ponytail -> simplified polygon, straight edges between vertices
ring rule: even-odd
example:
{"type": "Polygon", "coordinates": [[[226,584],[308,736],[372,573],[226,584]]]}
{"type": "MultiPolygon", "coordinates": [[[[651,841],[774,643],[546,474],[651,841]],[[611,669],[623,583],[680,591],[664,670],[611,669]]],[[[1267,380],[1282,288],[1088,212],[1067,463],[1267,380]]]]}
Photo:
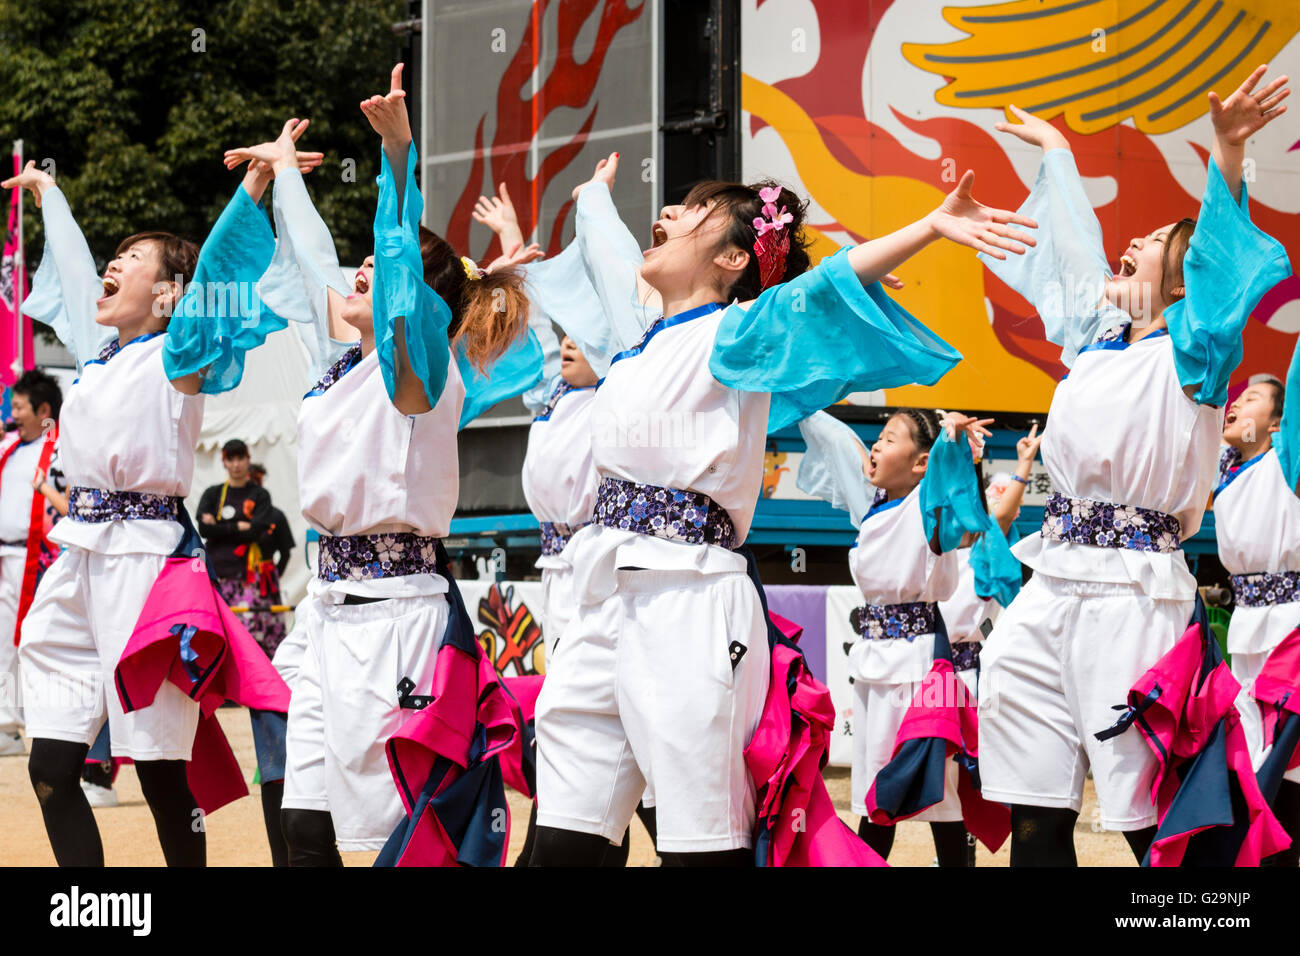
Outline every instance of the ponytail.
{"type": "Polygon", "coordinates": [[[485,372],[488,366],[526,333],[530,302],[524,292],[522,277],[513,271],[487,275],[465,282],[450,332],[452,345],[462,344],[468,360],[481,372],[485,372]]]}
{"type": "Polygon", "coordinates": [[[419,230],[425,283],[441,296],[451,310],[452,318],[448,332],[450,345],[461,346],[472,365],[482,373],[526,332],[530,304],[524,292],[522,276],[516,272],[503,272],[471,279],[460,257],[444,238],[422,226],[419,230]]]}

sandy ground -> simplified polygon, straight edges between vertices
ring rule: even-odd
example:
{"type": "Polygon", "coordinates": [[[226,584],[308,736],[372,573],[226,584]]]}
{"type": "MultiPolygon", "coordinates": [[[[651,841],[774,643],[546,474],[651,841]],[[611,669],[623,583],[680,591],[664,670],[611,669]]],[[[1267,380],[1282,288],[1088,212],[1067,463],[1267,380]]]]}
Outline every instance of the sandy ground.
{"type": "MultiPolygon", "coordinates": [[[[37,803],[27,776],[25,756],[0,757],[0,866],[54,866],[37,803]]],[[[116,783],[120,806],[95,810],[104,845],[106,863],[110,866],[163,866],[150,812],[144,801],[132,767],[124,766],[116,783]]],[[[214,866],[270,866],[260,805],[259,788],[250,784],[250,797],[231,804],[211,816],[207,821],[208,861],[214,866]]],[[[1120,833],[1094,832],[1090,822],[1095,818],[1096,798],[1089,781],[1075,841],[1082,866],[1132,866],[1135,862],[1120,833]]],[[[896,866],[930,866],[935,854],[926,823],[902,823],[889,861],[896,866]]],[[[256,765],[248,715],[243,709],[226,708],[219,711],[219,719],[250,782],[256,765]]],[[[832,769],[827,772],[828,787],[842,818],[856,828],[857,817],[848,811],[849,777],[847,769],[832,769]]],[[[529,807],[527,800],[508,790],[512,816],[509,860],[513,862],[522,845],[529,807]]],[[[650,840],[638,821],[633,821],[629,866],[653,865],[655,859],[650,840]]],[[[1007,866],[1007,847],[992,855],[980,846],[976,863],[981,866],[1007,866]]],[[[367,866],[373,861],[374,853],[344,853],[347,866],[367,866]]]]}

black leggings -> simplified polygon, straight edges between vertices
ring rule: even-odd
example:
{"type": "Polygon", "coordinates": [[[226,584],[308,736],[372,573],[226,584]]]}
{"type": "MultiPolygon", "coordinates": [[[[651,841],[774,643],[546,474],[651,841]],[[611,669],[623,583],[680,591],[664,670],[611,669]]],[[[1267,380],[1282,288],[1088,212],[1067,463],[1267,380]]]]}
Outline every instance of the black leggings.
{"type": "MultiPolygon", "coordinates": [[[[1073,834],[1078,814],[1071,809],[1012,805],[1011,867],[1078,867],[1073,834]]],[[[1124,832],[1124,836],[1138,863],[1142,862],[1157,831],[1156,826],[1124,832]]]]}
{"type": "MultiPolygon", "coordinates": [[[[33,740],[29,762],[29,775],[41,809],[50,843],[57,862],[62,866],[104,866],[103,847],[93,813],[80,786],[80,780],[89,746],[70,742],[38,738],[33,740]]],[[[203,819],[187,784],[185,760],[139,761],[134,765],[143,793],[153,815],[161,847],[168,866],[204,866],[206,862],[206,839],[203,819]]]]}
{"type": "Polygon", "coordinates": [[[343,863],[336,844],[336,836],[331,816],[328,811],[286,808],[281,810],[281,829],[287,849],[287,862],[290,867],[342,867],[343,863]]]}
{"type": "MultiPolygon", "coordinates": [[[[973,845],[963,823],[959,821],[946,822],[932,822],[930,826],[940,868],[965,868],[974,866],[973,845]]],[[[896,830],[896,826],[875,824],[866,817],[861,817],[857,835],[883,859],[887,859],[892,849],[896,830]]]]}
{"type": "MultiPolygon", "coordinates": [[[[599,867],[626,865],[628,836],[624,838],[624,847],[613,847],[604,836],[549,827],[539,826],[536,830],[530,866],[547,867],[599,867]]],[[[659,852],[665,867],[718,867],[753,866],[754,852],[745,848],[736,850],[693,853],[659,852]]]]}

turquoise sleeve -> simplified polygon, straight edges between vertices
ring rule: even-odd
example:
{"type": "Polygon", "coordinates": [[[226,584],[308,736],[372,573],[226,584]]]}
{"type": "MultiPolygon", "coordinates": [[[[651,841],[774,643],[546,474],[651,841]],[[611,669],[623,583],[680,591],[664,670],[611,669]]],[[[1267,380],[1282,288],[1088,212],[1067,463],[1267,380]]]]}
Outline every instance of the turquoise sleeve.
{"type": "Polygon", "coordinates": [[[710,371],[719,383],[738,390],[771,393],[769,432],[790,425],[845,398],[849,393],[913,384],[934,384],[961,359],[961,355],[892,300],[877,283],[864,289],[843,249],[799,277],[764,291],[747,309],[732,304],[719,323],[710,360],[710,371]]]}

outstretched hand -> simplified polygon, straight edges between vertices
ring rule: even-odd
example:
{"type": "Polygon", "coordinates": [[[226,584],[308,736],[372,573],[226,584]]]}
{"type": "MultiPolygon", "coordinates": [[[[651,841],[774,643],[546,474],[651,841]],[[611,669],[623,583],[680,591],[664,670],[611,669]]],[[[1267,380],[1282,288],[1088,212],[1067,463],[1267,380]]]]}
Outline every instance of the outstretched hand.
{"type": "Polygon", "coordinates": [[[1286,74],[1275,79],[1257,92],[1253,91],[1268,70],[1267,65],[1260,65],[1226,100],[1222,100],[1211,90],[1208,95],[1211,117],[1217,138],[1231,146],[1241,146],[1256,132],[1286,112],[1288,107],[1281,102],[1290,95],[1286,74]]]}
{"type": "Polygon", "coordinates": [[[572,192],[572,198],[576,201],[581,191],[594,183],[602,182],[612,191],[618,167],[619,157],[618,152],[613,152],[606,158],[599,161],[596,166],[592,177],[587,181],[578,185],[572,192]]]}
{"type": "Polygon", "coordinates": [[[305,174],[318,167],[323,160],[323,153],[297,151],[295,144],[306,130],[311,121],[291,118],[285,124],[276,140],[251,146],[227,150],[224,155],[224,163],[227,169],[233,169],[245,162],[260,162],[269,167],[273,174],[295,166],[305,174]]]}
{"type": "Polygon", "coordinates": [[[497,195],[492,197],[480,196],[475,205],[472,215],[474,220],[492,229],[495,234],[500,235],[512,226],[518,228],[517,213],[509,196],[506,184],[504,182],[499,185],[497,195]]]}
{"type": "Polygon", "coordinates": [[[492,261],[484,271],[488,274],[492,274],[534,261],[543,258],[545,254],[539,245],[535,243],[526,246],[520,242],[492,261]]]}
{"type": "Polygon", "coordinates": [[[980,203],[973,197],[972,190],[975,174],[968,169],[957,186],[928,218],[930,227],[936,234],[999,259],[1006,259],[1006,251],[1023,255],[1026,246],[1036,245],[1034,237],[1012,226],[1017,225],[1037,229],[1037,223],[1033,220],[1010,211],[986,206],[980,203]]]}
{"type": "Polygon", "coordinates": [[[55,185],[55,179],[43,170],[37,168],[34,160],[29,160],[23,170],[17,175],[7,179],[0,183],[0,187],[7,189],[18,188],[25,188],[32,193],[36,207],[40,209],[43,192],[47,189],[55,185]]]}
{"type": "Polygon", "coordinates": [[[1027,436],[1019,439],[1016,446],[1018,462],[1022,464],[1027,463],[1032,464],[1038,452],[1043,436],[1038,435],[1038,423],[1034,421],[1027,436]]]}
{"type": "Polygon", "coordinates": [[[1020,121],[1017,123],[999,122],[994,125],[998,131],[1012,134],[1026,143],[1040,148],[1045,152],[1050,149],[1059,148],[1068,148],[1068,142],[1064,135],[1049,123],[1014,105],[1008,104],[1008,110],[1020,121]]]}
{"type": "Polygon", "coordinates": [[[412,140],[404,91],[401,84],[403,64],[399,63],[392,70],[390,76],[390,89],[386,95],[374,95],[360,102],[360,108],[374,130],[381,136],[385,149],[404,146],[412,140]]]}
{"type": "Polygon", "coordinates": [[[966,433],[972,453],[975,458],[982,457],[984,446],[984,438],[991,437],[991,433],[986,426],[993,423],[994,419],[980,419],[957,412],[946,412],[942,420],[942,426],[955,441],[957,432],[962,431],[966,433]]]}

